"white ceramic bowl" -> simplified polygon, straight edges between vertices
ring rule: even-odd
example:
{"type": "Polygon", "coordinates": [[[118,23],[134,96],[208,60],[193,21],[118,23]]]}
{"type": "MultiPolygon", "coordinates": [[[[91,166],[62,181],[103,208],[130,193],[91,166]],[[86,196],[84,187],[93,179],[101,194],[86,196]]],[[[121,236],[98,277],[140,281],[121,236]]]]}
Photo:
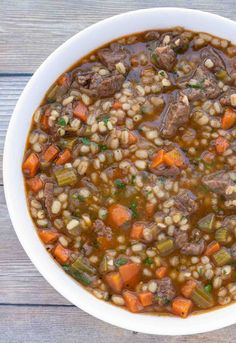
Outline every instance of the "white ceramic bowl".
{"type": "Polygon", "coordinates": [[[98,300],[67,275],[53,260],[46,251],[38,237],[27,208],[21,165],[26,141],[33,113],[39,105],[49,86],[69,67],[83,56],[107,42],[124,35],[147,30],[169,28],[182,25],[187,29],[206,32],[235,42],[236,23],[228,19],[215,15],[195,10],[175,8],[155,8],[126,13],[105,20],[89,27],[71,38],[50,55],[34,74],[23,91],[14,110],[8,130],[5,144],[3,170],[5,193],[8,208],[12,222],[18,237],[24,249],[38,270],[54,288],[72,303],[92,315],[107,322],[127,329],[145,333],[165,335],[177,335],[199,333],[221,328],[236,322],[236,304],[213,311],[191,316],[184,320],[176,317],[138,314],[134,314],[105,302],[98,300]]]}

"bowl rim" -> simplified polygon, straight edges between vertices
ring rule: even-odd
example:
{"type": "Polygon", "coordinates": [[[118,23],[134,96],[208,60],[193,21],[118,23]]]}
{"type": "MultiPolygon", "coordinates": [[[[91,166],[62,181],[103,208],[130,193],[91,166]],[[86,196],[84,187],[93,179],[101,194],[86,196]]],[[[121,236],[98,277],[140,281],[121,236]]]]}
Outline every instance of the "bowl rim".
{"type": "Polygon", "coordinates": [[[170,7],[142,9],[123,13],[106,19],[92,25],[73,36],[54,51],[38,68],[25,87],[16,105],[9,124],[4,147],[3,166],[3,174],[5,198],[12,223],[19,240],[25,251],[38,270],[53,287],[68,300],[81,309],[99,319],[122,328],[143,333],[161,335],[181,335],[201,333],[221,328],[235,323],[236,319],[233,312],[236,308],[235,303],[220,309],[188,317],[184,320],[176,317],[141,314],[133,314],[111,304],[97,299],[66,274],[50,256],[39,239],[29,214],[27,206],[23,183],[23,176],[20,169],[25,143],[33,113],[32,108],[36,109],[40,103],[32,91],[37,90],[43,95],[53,81],[46,82],[48,74],[53,73],[51,79],[56,79],[66,68],[61,71],[60,63],[56,63],[68,55],[67,51],[71,49],[76,57],[75,43],[84,41],[92,34],[105,33],[106,39],[89,51],[96,49],[105,43],[122,36],[121,32],[134,33],[144,31],[141,27],[145,26],[147,30],[152,29],[142,22],[147,17],[159,20],[156,29],[160,28],[167,29],[178,25],[171,24],[176,22],[180,26],[184,17],[184,28],[199,32],[204,31],[233,41],[233,33],[236,29],[236,22],[218,15],[191,9],[170,7]],[[19,128],[25,133],[19,137],[22,142],[18,144],[18,133],[19,128]],[[132,31],[137,25],[137,18],[140,23],[140,30],[132,31]],[[23,122],[20,117],[22,113],[29,113],[23,122]],[[199,30],[202,24],[205,30],[199,30]],[[126,21],[126,25],[118,26],[126,21]],[[168,24],[164,26],[167,19],[168,24]]]}

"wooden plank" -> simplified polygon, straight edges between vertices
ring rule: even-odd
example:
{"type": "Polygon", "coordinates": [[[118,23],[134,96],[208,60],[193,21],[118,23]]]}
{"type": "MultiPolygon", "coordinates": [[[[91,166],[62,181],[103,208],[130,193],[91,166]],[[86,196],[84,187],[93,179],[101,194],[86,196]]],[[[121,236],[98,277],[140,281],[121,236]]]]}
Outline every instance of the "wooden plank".
{"type": "Polygon", "coordinates": [[[70,37],[84,28],[100,20],[123,12],[144,8],[167,6],[171,6],[195,8],[219,14],[234,19],[236,18],[236,8],[234,0],[227,0],[223,1],[217,0],[192,0],[191,2],[184,0],[169,0],[168,3],[164,0],[115,0],[111,1],[107,0],[102,1],[98,0],[89,1],[83,0],[78,1],[74,0],[69,2],[66,0],[29,0],[25,1],[5,0],[1,0],[0,5],[0,72],[33,72],[52,51],[70,37]]]}
{"type": "Polygon", "coordinates": [[[1,232],[0,255],[0,303],[19,304],[49,304],[70,305],[70,303],[66,300],[53,289],[39,273],[30,261],[20,244],[11,224],[6,205],[4,195],[3,188],[1,185],[0,190],[0,224],[1,232]]]}
{"type": "Polygon", "coordinates": [[[6,343],[32,342],[35,343],[60,343],[64,342],[69,343],[79,342],[126,343],[135,343],[139,342],[152,343],[197,343],[201,341],[205,343],[231,343],[235,342],[236,326],[232,326],[226,329],[219,330],[213,333],[190,336],[175,337],[146,335],[120,329],[105,323],[88,315],[75,307],[43,307],[39,306],[35,307],[15,306],[0,306],[0,341],[6,343]],[[14,322],[14,330],[12,325],[8,324],[14,322]]]}

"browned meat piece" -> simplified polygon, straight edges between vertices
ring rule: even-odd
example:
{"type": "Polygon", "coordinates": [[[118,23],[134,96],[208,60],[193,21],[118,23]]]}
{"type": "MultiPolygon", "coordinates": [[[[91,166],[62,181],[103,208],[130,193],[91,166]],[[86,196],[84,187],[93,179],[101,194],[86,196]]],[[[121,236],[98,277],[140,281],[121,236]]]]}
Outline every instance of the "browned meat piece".
{"type": "Polygon", "coordinates": [[[196,198],[196,197],[191,191],[187,190],[183,190],[182,192],[175,197],[175,206],[182,212],[186,215],[190,215],[196,211],[198,207],[197,205],[196,198]]]}
{"type": "Polygon", "coordinates": [[[45,207],[47,211],[49,216],[51,216],[53,215],[51,209],[53,201],[53,191],[54,187],[53,183],[50,182],[46,182],[44,188],[45,207]]]}
{"type": "Polygon", "coordinates": [[[234,261],[236,261],[236,243],[235,243],[231,246],[230,250],[231,256],[234,261]]]}
{"type": "Polygon", "coordinates": [[[159,280],[156,281],[157,286],[157,290],[155,294],[155,299],[157,299],[157,303],[161,306],[168,305],[173,298],[175,297],[176,293],[174,286],[171,279],[168,277],[164,277],[163,279],[159,280]]]}
{"type": "Polygon", "coordinates": [[[81,180],[81,185],[87,188],[88,188],[91,193],[95,193],[98,192],[98,188],[89,180],[91,179],[87,177],[83,177],[81,180]]]}
{"type": "Polygon", "coordinates": [[[173,100],[170,101],[170,105],[168,107],[166,111],[163,115],[161,121],[160,129],[162,137],[171,137],[175,135],[179,127],[180,127],[188,122],[190,114],[190,108],[189,104],[188,99],[185,95],[180,92],[178,92],[173,100]]]}
{"type": "Polygon", "coordinates": [[[112,230],[111,228],[106,226],[103,222],[102,220],[97,219],[93,224],[94,231],[97,233],[97,236],[102,237],[104,237],[111,241],[112,238],[112,234],[113,236],[112,230]]]}
{"type": "Polygon", "coordinates": [[[205,243],[204,239],[201,239],[197,242],[190,242],[184,243],[181,249],[181,253],[185,255],[192,256],[197,256],[202,254],[205,248],[205,243]]]}
{"type": "Polygon", "coordinates": [[[79,85],[83,87],[85,87],[89,85],[94,74],[94,72],[92,71],[78,71],[76,77],[76,79],[79,85]]]}
{"type": "Polygon", "coordinates": [[[214,66],[209,70],[212,70],[214,72],[216,72],[223,69],[224,71],[225,69],[225,65],[218,52],[213,48],[208,46],[202,49],[200,55],[204,66],[204,64],[207,59],[209,59],[213,62],[214,66]]]}
{"type": "Polygon", "coordinates": [[[219,88],[218,83],[213,74],[209,72],[210,71],[203,67],[198,67],[190,79],[184,82],[179,82],[179,86],[183,88],[183,92],[188,98],[191,101],[210,99],[213,99],[220,95],[220,93],[223,91],[219,88]],[[194,79],[194,83],[190,81],[194,79]]]}
{"type": "Polygon", "coordinates": [[[117,44],[113,44],[111,48],[105,48],[98,51],[98,56],[101,62],[110,70],[114,70],[117,63],[122,62],[127,68],[129,65],[129,52],[117,44]]]}
{"type": "Polygon", "coordinates": [[[205,186],[211,191],[215,193],[223,196],[227,199],[236,199],[236,194],[232,188],[232,191],[230,190],[231,186],[235,186],[235,182],[234,181],[236,177],[236,172],[232,171],[228,172],[224,170],[220,170],[222,171],[215,172],[203,177],[202,180],[203,185],[205,186]]]}
{"type": "Polygon", "coordinates": [[[162,165],[157,168],[150,168],[150,171],[154,174],[158,176],[171,177],[175,177],[179,175],[181,171],[178,167],[172,166],[174,167],[169,167],[165,165],[162,165]]]}
{"type": "Polygon", "coordinates": [[[224,221],[223,219],[222,227],[226,227],[230,230],[235,230],[236,228],[236,215],[233,215],[225,217],[224,221]]]}
{"type": "Polygon", "coordinates": [[[160,38],[160,33],[157,31],[152,31],[148,32],[145,36],[145,39],[146,41],[157,40],[160,38]]]}
{"type": "Polygon", "coordinates": [[[174,236],[175,244],[178,249],[182,248],[185,243],[187,243],[188,239],[188,235],[187,232],[179,230],[176,229],[174,232],[174,236]]]}
{"type": "Polygon", "coordinates": [[[226,106],[231,106],[231,96],[232,94],[236,94],[236,89],[232,89],[232,88],[226,92],[221,96],[220,101],[221,105],[226,106]]]}
{"type": "Polygon", "coordinates": [[[152,54],[152,62],[160,68],[165,70],[170,71],[172,70],[175,64],[176,60],[176,55],[173,49],[168,46],[159,46],[161,47],[157,47],[152,54]]]}

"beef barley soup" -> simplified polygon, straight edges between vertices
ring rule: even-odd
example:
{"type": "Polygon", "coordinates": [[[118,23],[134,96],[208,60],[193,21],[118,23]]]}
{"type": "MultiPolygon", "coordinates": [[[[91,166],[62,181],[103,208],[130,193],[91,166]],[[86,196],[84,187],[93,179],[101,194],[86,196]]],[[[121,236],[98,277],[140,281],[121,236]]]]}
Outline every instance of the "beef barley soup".
{"type": "Polygon", "coordinates": [[[96,297],[135,312],[168,313],[185,317],[194,312],[228,304],[236,300],[236,138],[236,48],[228,41],[202,33],[189,32],[180,27],[164,31],[151,31],[125,37],[96,50],[77,63],[57,80],[48,91],[41,105],[34,113],[22,166],[25,179],[26,193],[29,209],[38,233],[46,248],[67,273],[83,285],[96,297]]]}

